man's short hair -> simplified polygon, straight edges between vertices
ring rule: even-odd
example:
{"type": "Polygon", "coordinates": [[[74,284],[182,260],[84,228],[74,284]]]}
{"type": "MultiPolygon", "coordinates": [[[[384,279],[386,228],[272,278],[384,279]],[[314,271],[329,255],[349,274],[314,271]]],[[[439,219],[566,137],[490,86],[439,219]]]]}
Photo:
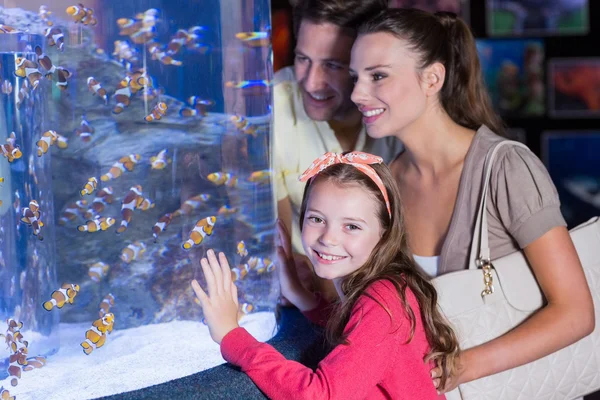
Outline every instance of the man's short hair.
{"type": "Polygon", "coordinates": [[[294,34],[296,39],[302,20],[308,20],[316,24],[325,23],[330,23],[348,30],[350,34],[354,35],[359,25],[371,16],[388,7],[388,0],[296,0],[294,6],[293,14],[294,34]]]}

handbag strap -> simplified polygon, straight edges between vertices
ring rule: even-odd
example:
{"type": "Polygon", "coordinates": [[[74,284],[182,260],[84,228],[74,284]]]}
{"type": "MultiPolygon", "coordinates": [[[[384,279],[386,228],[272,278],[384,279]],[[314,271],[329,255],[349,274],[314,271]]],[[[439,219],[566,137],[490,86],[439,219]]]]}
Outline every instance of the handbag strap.
{"type": "Polygon", "coordinates": [[[507,145],[516,146],[529,150],[527,146],[519,142],[508,140],[503,140],[488,150],[484,164],[484,170],[481,194],[479,205],[476,216],[476,221],[473,234],[473,238],[471,246],[469,262],[469,269],[477,269],[485,264],[489,265],[491,262],[489,244],[489,237],[486,207],[492,168],[497,154],[502,147],[507,145]]]}

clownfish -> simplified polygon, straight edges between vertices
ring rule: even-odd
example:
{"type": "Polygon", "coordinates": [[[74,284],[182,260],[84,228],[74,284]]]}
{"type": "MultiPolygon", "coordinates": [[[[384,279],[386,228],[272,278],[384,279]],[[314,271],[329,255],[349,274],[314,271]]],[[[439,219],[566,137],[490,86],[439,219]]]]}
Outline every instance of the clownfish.
{"type": "Polygon", "coordinates": [[[127,83],[126,83],[122,82],[118,83],[114,95],[115,99],[117,103],[113,110],[113,114],[120,114],[124,109],[130,105],[131,98],[132,92],[127,83]]]}
{"type": "Polygon", "coordinates": [[[52,130],[44,132],[40,140],[36,143],[38,147],[37,152],[38,157],[40,157],[48,151],[51,145],[55,144],[58,138],[56,131],[52,130]]]}
{"type": "Polygon", "coordinates": [[[140,258],[144,253],[146,249],[146,245],[142,242],[136,241],[129,245],[124,249],[123,249],[120,257],[123,262],[129,263],[140,258]]]}
{"type": "Polygon", "coordinates": [[[93,350],[103,346],[106,340],[106,335],[112,332],[114,325],[114,314],[108,312],[106,315],[94,321],[91,328],[87,330],[85,335],[86,339],[81,343],[84,353],[87,355],[91,354],[93,350]]]}
{"type": "Polygon", "coordinates": [[[72,73],[68,70],[60,66],[56,68],[56,69],[58,77],[58,81],[56,85],[61,91],[65,91],[68,87],[68,80],[72,75],[72,73]]]}
{"type": "Polygon", "coordinates": [[[44,302],[43,306],[45,310],[50,311],[55,307],[62,308],[66,303],[73,304],[74,299],[78,293],[80,289],[79,285],[75,284],[63,284],[61,288],[54,291],[51,295],[51,300],[44,302]]]}
{"type": "MultiPolygon", "coordinates": [[[[24,365],[23,367],[23,371],[30,371],[36,368],[41,368],[46,365],[46,358],[42,356],[35,356],[37,357],[27,358],[25,367],[24,365]]],[[[1,396],[0,399],[4,400],[1,396]]]]}
{"type": "Polygon", "coordinates": [[[148,43],[148,51],[151,55],[153,59],[158,61],[165,65],[169,65],[180,66],[183,64],[182,61],[176,60],[174,59],[163,50],[163,46],[155,42],[148,43]]]}
{"type": "Polygon", "coordinates": [[[268,182],[270,177],[271,177],[271,171],[269,170],[263,170],[259,171],[256,171],[251,174],[248,179],[248,181],[256,183],[266,183],[268,182]]]}
{"type": "Polygon", "coordinates": [[[225,185],[228,187],[235,187],[237,184],[238,178],[231,173],[219,172],[214,172],[207,176],[208,180],[212,182],[217,185],[225,185]]]}
{"type": "Polygon", "coordinates": [[[38,86],[42,77],[42,73],[38,69],[39,67],[37,63],[33,61],[20,57],[17,57],[15,61],[15,70],[14,74],[19,77],[26,78],[31,86],[34,91],[38,86]]]}
{"type": "Polygon", "coordinates": [[[206,110],[207,106],[214,106],[214,101],[210,100],[205,100],[201,99],[197,96],[191,96],[188,101],[192,108],[185,107],[180,110],[180,114],[182,117],[186,117],[199,116],[203,117],[207,115],[207,111],[206,110]]]}
{"type": "Polygon", "coordinates": [[[237,244],[237,255],[238,253],[241,257],[245,257],[248,255],[248,251],[243,240],[237,244]]]}
{"type": "Polygon", "coordinates": [[[101,180],[105,182],[110,180],[115,179],[121,176],[125,170],[132,171],[135,164],[139,162],[140,158],[140,154],[132,154],[120,158],[118,162],[114,163],[113,165],[107,173],[101,176],[101,180]]]}
{"type": "Polygon", "coordinates": [[[248,273],[249,272],[249,268],[247,264],[243,264],[245,265],[240,265],[237,267],[232,268],[231,271],[232,281],[234,282],[238,280],[242,280],[248,273]]]}
{"type": "Polygon", "coordinates": [[[84,187],[80,192],[81,196],[88,195],[92,194],[97,187],[98,182],[97,178],[93,177],[90,177],[84,187]]]}
{"type": "Polygon", "coordinates": [[[82,141],[87,142],[89,142],[95,130],[94,128],[90,126],[89,122],[82,115],[82,119],[80,124],[80,128],[79,128],[75,130],[75,134],[80,137],[82,141]]]}
{"type": "Polygon", "coordinates": [[[185,201],[181,207],[173,213],[173,217],[184,215],[188,215],[199,208],[200,206],[204,204],[210,199],[210,195],[206,194],[199,194],[185,201]]]}
{"type": "Polygon", "coordinates": [[[16,147],[12,145],[7,143],[8,144],[0,145],[0,151],[3,156],[8,159],[8,162],[12,163],[13,161],[22,157],[22,153],[19,147],[16,147]]]}
{"type": "Polygon", "coordinates": [[[44,54],[42,49],[39,45],[35,47],[35,52],[37,56],[37,60],[40,65],[46,70],[45,77],[50,80],[52,79],[52,76],[56,69],[56,68],[53,64],[51,59],[45,54],[44,54]]]}
{"type": "Polygon", "coordinates": [[[16,396],[11,396],[9,391],[8,389],[4,389],[4,387],[0,386],[0,399],[5,400],[15,400],[16,398],[16,396]]]}
{"type": "Polygon", "coordinates": [[[152,169],[160,170],[165,168],[170,160],[167,159],[167,149],[163,149],[155,156],[150,157],[150,161],[152,169]]]}
{"type": "Polygon", "coordinates": [[[203,241],[206,236],[212,235],[213,230],[216,220],[216,216],[211,216],[198,221],[192,231],[190,232],[188,240],[182,244],[183,249],[187,250],[191,249],[195,245],[199,245],[203,241]]]}
{"type": "Polygon", "coordinates": [[[95,95],[97,95],[104,100],[106,106],[108,103],[108,97],[106,89],[104,89],[98,81],[92,76],[90,76],[87,80],[88,87],[91,92],[95,95]]]}
{"type": "Polygon", "coordinates": [[[64,35],[60,29],[56,27],[48,27],[43,35],[47,38],[47,42],[49,46],[55,46],[55,44],[60,52],[64,51],[64,35]]]}
{"type": "Polygon", "coordinates": [[[91,280],[97,283],[101,281],[104,276],[106,276],[110,268],[110,266],[104,262],[97,262],[95,263],[89,267],[88,272],[89,277],[90,276],[91,280]]]}
{"type": "Polygon", "coordinates": [[[167,104],[164,102],[160,102],[155,105],[155,106],[151,113],[144,118],[148,122],[159,120],[164,116],[166,115],[166,112],[168,108],[167,104]]]}
{"type": "Polygon", "coordinates": [[[57,134],[57,145],[59,149],[66,149],[68,146],[68,139],[65,137],[59,134],[57,134]]]}
{"type": "Polygon", "coordinates": [[[78,226],[78,230],[81,232],[88,232],[92,233],[101,231],[105,231],[115,224],[116,220],[111,217],[102,217],[93,220],[87,221],[86,224],[78,226]]]}
{"type": "Polygon", "coordinates": [[[103,211],[106,205],[112,204],[113,198],[113,191],[112,187],[106,187],[97,192],[96,196],[92,202],[91,206],[85,213],[85,218],[92,219],[93,216],[97,215],[103,211]]]}
{"type": "Polygon", "coordinates": [[[84,212],[87,203],[85,199],[74,202],[68,204],[65,209],[62,213],[62,215],[59,220],[59,225],[64,225],[71,221],[75,220],[78,216],[82,216],[84,212]]]}
{"type": "Polygon", "coordinates": [[[4,80],[3,84],[2,82],[1,90],[3,94],[9,95],[12,93],[13,89],[12,83],[8,80],[4,80]]]}
{"type": "Polygon", "coordinates": [[[104,298],[99,305],[99,314],[100,318],[101,318],[107,314],[108,314],[110,310],[114,305],[115,298],[114,297],[111,293],[108,293],[104,298]]]}
{"type": "Polygon", "coordinates": [[[122,205],[121,209],[122,219],[120,227],[115,231],[118,233],[122,233],[127,229],[128,225],[131,221],[133,215],[133,211],[138,208],[144,199],[142,195],[142,188],[139,184],[135,186],[131,187],[129,191],[125,197],[122,201],[122,205]]]}
{"type": "Polygon", "coordinates": [[[33,234],[38,237],[39,240],[43,240],[41,233],[41,229],[44,225],[40,218],[39,205],[36,200],[31,200],[28,207],[24,207],[22,210],[22,216],[21,221],[33,227],[33,234]]]}
{"type": "Polygon", "coordinates": [[[237,129],[243,133],[257,138],[257,130],[256,126],[251,124],[245,117],[237,115],[233,115],[235,116],[230,117],[230,121],[234,124],[237,129]]]}
{"type": "Polygon", "coordinates": [[[236,38],[240,40],[246,45],[250,47],[267,47],[271,44],[270,37],[270,32],[240,32],[235,35],[236,38]]]}
{"type": "Polygon", "coordinates": [[[141,210],[142,211],[146,211],[155,207],[155,203],[151,200],[147,198],[143,198],[141,203],[138,205],[137,209],[141,210]]]}
{"type": "Polygon", "coordinates": [[[152,229],[153,233],[154,241],[156,243],[158,239],[158,235],[162,232],[166,230],[167,226],[171,223],[172,219],[172,214],[168,213],[159,218],[159,220],[155,224],[152,229]]]}

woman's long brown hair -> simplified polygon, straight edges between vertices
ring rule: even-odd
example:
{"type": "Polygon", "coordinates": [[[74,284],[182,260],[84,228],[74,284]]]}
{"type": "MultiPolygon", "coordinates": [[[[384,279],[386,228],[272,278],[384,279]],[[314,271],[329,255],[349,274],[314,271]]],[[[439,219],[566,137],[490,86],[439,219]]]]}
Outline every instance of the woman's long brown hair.
{"type": "MultiPolygon", "coordinates": [[[[407,236],[404,228],[399,189],[388,167],[384,164],[371,164],[382,180],[388,193],[392,214],[390,218],[381,192],[372,180],[358,169],[348,164],[335,164],[322,171],[306,185],[300,212],[300,228],[302,229],[311,188],[317,182],[328,181],[341,186],[359,186],[377,200],[378,206],[377,214],[383,231],[382,237],[363,266],[343,279],[341,287],[346,299],[340,305],[340,309],[334,313],[328,322],[326,330],[327,339],[331,345],[347,344],[348,333],[344,331],[356,302],[369,286],[379,280],[387,279],[394,284],[411,327],[408,342],[412,340],[416,325],[416,317],[407,300],[405,288],[410,288],[419,303],[422,322],[431,351],[425,358],[426,362],[432,360],[442,370],[441,387],[444,386],[449,376],[454,373],[459,349],[457,337],[437,305],[437,293],[431,282],[416,265],[408,246],[407,236]]],[[[393,318],[389,310],[378,302],[389,314],[393,318]]]]}

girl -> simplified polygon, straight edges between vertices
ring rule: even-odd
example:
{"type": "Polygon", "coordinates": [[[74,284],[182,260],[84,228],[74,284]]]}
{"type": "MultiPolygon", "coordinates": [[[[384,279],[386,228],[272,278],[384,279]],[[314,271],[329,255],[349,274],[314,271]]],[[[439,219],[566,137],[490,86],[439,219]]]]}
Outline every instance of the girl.
{"type": "Polygon", "coordinates": [[[211,250],[201,263],[208,287],[208,296],[194,279],[192,286],[201,304],[213,339],[220,344],[223,357],[228,361],[241,367],[268,397],[284,399],[437,399],[438,395],[431,380],[430,369],[435,365],[440,366],[442,383],[452,373],[458,351],[457,339],[437,308],[435,290],[424,274],[417,270],[408,248],[404,230],[398,189],[390,172],[380,158],[366,153],[354,152],[344,155],[328,153],[316,160],[299,179],[308,181],[301,206],[300,223],[303,246],[319,277],[332,280],[339,296],[339,303],[331,315],[326,301],[306,290],[300,283],[294,267],[290,239],[278,223],[283,247],[278,254],[285,262],[278,267],[282,294],[314,322],[327,324],[327,336],[331,344],[336,346],[314,371],[294,361],[288,361],[270,345],[258,342],[237,324],[237,290],[232,281],[226,257],[221,253],[218,261],[211,250]]]}
{"type": "MultiPolygon", "coordinates": [[[[483,82],[473,36],[464,22],[449,13],[432,14],[414,9],[389,9],[372,18],[359,28],[359,35],[353,46],[350,71],[356,83],[351,98],[363,113],[369,135],[375,138],[395,136],[403,142],[405,149],[390,166],[403,198],[405,221],[415,259],[430,276],[467,268],[473,228],[481,187],[485,157],[489,149],[504,139],[493,132],[502,132],[502,125],[492,110],[483,82]]],[[[506,145],[499,152],[493,167],[487,210],[492,260],[522,249],[547,299],[547,305],[518,327],[503,336],[460,353],[460,369],[445,384],[436,378],[436,385],[446,391],[462,383],[490,375],[534,361],[575,342],[592,332],[595,324],[593,303],[581,265],[561,214],[558,194],[544,166],[531,151],[506,145]]],[[[442,370],[435,369],[434,376],[440,378],[442,370]]]]}

